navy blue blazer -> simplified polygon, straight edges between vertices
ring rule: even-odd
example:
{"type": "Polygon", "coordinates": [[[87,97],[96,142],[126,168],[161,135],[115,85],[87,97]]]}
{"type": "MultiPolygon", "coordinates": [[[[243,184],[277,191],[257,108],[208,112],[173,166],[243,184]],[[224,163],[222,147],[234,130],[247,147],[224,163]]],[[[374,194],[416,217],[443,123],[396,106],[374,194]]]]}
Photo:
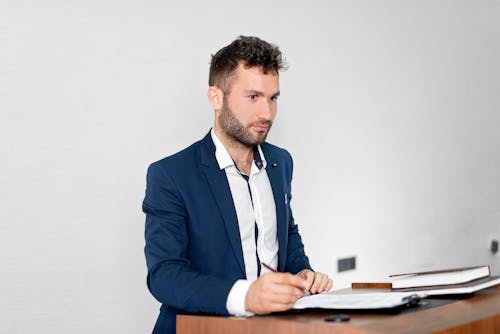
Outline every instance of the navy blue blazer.
{"type": "MultiPolygon", "coordinates": [[[[177,313],[195,313],[227,315],[226,298],[236,280],[246,278],[244,262],[237,217],[225,171],[220,169],[216,160],[214,143],[209,132],[204,138],[178,153],[151,164],[148,170],[146,193],[142,208],[146,215],[145,234],[145,253],[148,271],[147,285],[154,297],[163,304],[153,333],[175,333],[175,317],[177,313]]],[[[278,246],[278,271],[294,273],[311,268],[304,251],[302,241],[290,207],[293,162],[289,152],[265,142],[261,146],[267,163],[266,171],[270,180],[276,207],[278,246]]]]}

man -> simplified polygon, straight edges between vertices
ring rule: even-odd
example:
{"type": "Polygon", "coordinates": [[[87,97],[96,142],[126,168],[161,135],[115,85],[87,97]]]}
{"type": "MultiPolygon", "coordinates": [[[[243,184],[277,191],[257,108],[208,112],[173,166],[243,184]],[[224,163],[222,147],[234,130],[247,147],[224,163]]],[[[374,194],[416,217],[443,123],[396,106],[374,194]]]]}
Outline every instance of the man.
{"type": "Polygon", "coordinates": [[[214,127],[204,138],[178,153],[152,164],[148,170],[146,195],[142,206],[146,216],[145,236],[146,240],[145,252],[148,269],[148,287],[155,298],[163,304],[153,333],[174,333],[176,313],[198,313],[245,316],[290,310],[297,299],[308,293],[320,293],[331,289],[332,282],[327,275],[312,271],[290,209],[292,168],[292,159],[288,152],[265,142],[277,110],[277,99],[279,95],[279,72],[284,66],[280,49],[256,37],[240,37],[216,53],[212,58],[209,78],[208,99],[215,112],[214,127]]]}

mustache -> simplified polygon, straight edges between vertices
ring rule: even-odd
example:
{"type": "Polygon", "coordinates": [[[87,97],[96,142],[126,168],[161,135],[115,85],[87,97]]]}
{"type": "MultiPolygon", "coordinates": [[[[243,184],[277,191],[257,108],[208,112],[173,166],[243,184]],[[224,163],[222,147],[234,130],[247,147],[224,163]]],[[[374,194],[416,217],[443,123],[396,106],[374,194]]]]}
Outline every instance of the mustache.
{"type": "Polygon", "coordinates": [[[251,126],[255,125],[262,126],[266,126],[271,127],[273,123],[272,121],[265,120],[261,120],[259,121],[253,122],[250,124],[248,125],[251,126]]]}

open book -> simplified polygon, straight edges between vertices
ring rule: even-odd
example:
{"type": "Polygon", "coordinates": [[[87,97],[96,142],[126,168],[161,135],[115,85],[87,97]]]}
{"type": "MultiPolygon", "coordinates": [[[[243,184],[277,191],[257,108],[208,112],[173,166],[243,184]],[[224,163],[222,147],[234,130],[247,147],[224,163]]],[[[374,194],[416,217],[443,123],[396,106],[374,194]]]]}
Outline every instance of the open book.
{"type": "Polygon", "coordinates": [[[327,309],[356,310],[366,310],[389,309],[405,305],[412,305],[417,303],[425,295],[416,294],[413,292],[374,292],[358,293],[354,294],[350,293],[339,293],[334,291],[325,293],[307,296],[298,299],[292,309],[320,308],[327,309]]]}

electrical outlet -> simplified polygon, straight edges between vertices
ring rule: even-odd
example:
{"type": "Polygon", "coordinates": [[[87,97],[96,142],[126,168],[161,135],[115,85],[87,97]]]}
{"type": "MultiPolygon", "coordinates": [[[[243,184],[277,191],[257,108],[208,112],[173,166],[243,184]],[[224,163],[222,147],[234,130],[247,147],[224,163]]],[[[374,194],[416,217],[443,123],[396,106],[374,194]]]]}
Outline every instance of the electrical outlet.
{"type": "Polygon", "coordinates": [[[356,267],[356,257],[350,257],[346,258],[338,259],[337,266],[337,270],[338,272],[342,272],[350,270],[354,270],[356,267]]]}
{"type": "Polygon", "coordinates": [[[499,247],[499,242],[498,238],[491,238],[490,241],[489,249],[492,254],[495,255],[498,253],[499,247]]]}

